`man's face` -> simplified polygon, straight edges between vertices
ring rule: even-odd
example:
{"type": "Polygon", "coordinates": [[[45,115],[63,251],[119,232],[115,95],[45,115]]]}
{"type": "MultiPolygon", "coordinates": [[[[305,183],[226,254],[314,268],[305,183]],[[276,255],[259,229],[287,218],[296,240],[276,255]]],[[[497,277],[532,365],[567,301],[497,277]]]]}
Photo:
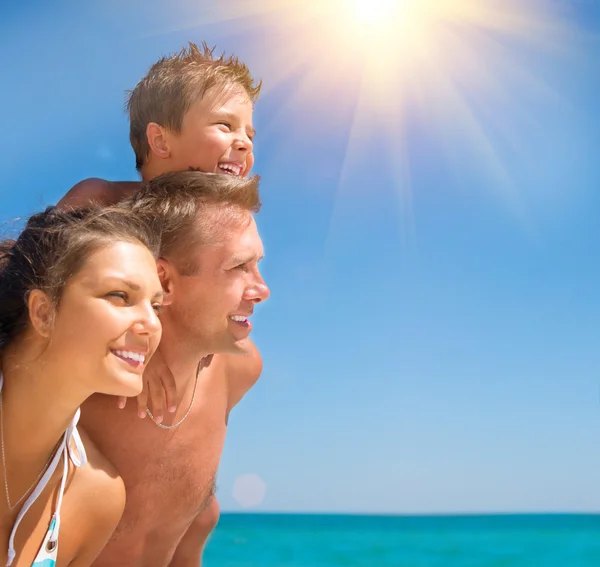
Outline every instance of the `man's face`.
{"type": "Polygon", "coordinates": [[[260,273],[258,264],[264,254],[262,242],[253,217],[249,212],[244,212],[241,218],[227,221],[211,243],[190,251],[185,260],[195,268],[190,273],[178,271],[173,264],[173,294],[169,308],[173,319],[183,332],[177,334],[186,337],[204,351],[211,353],[246,353],[251,326],[250,318],[256,304],[267,299],[270,293],[260,273]]]}
{"type": "Polygon", "coordinates": [[[254,129],[252,125],[253,108],[248,96],[241,87],[232,87],[223,92],[210,88],[203,98],[195,102],[184,116],[180,133],[168,132],[167,136],[170,152],[169,168],[173,171],[183,171],[191,168],[210,173],[222,173],[246,177],[250,172],[254,162],[253,145],[254,129]]]}

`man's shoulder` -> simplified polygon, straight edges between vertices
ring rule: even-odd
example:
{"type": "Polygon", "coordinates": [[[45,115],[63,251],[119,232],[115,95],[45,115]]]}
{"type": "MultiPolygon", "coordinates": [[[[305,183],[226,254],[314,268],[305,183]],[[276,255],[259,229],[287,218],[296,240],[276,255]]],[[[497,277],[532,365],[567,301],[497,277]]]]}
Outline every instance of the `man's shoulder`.
{"type": "Polygon", "coordinates": [[[116,203],[133,192],[140,187],[141,182],[127,181],[110,181],[99,178],[87,178],[74,185],[60,200],[57,205],[62,208],[77,208],[89,206],[94,203],[104,205],[110,205],[116,203]]]}
{"type": "Polygon", "coordinates": [[[262,372],[263,366],[262,358],[255,344],[251,341],[249,341],[247,353],[239,354],[220,354],[215,356],[215,362],[219,369],[223,374],[227,382],[228,390],[228,413],[241,400],[246,393],[258,380],[262,372]]]}

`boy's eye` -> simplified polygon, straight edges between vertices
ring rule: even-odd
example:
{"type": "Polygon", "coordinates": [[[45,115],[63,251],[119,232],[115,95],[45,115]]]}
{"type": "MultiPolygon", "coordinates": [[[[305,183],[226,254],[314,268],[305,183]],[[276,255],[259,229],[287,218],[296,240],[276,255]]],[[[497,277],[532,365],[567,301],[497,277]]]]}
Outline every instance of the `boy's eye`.
{"type": "Polygon", "coordinates": [[[157,314],[161,312],[163,308],[163,305],[159,303],[154,303],[152,307],[157,314]]]}
{"type": "Polygon", "coordinates": [[[231,125],[229,123],[225,122],[219,122],[218,125],[223,126],[229,130],[231,130],[231,125]]]}

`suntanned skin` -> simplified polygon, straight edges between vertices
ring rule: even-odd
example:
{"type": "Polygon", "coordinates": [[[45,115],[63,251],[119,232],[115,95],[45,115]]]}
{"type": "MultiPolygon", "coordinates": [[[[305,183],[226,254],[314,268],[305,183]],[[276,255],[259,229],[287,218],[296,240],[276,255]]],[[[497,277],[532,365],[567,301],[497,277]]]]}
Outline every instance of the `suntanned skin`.
{"type": "MultiPolygon", "coordinates": [[[[114,465],[126,484],[127,504],[122,519],[109,543],[94,563],[94,567],[198,567],[205,544],[219,517],[219,508],[214,492],[214,482],[223,448],[229,413],[259,378],[262,368],[262,360],[255,346],[248,340],[247,355],[215,354],[200,372],[194,405],[185,422],[177,429],[168,431],[161,429],[149,419],[139,419],[135,404],[128,404],[125,409],[117,409],[114,397],[96,395],[89,399],[82,408],[81,424],[103,453],[114,465]]],[[[93,202],[105,205],[116,203],[142,186],[140,182],[109,182],[99,179],[89,179],[76,184],[58,204],[62,207],[84,207],[93,202]]],[[[189,408],[195,373],[188,369],[185,373],[173,372],[177,388],[177,413],[165,419],[164,424],[177,423],[189,408]]],[[[163,326],[163,342],[169,330],[163,326]]]]}
{"type": "MultiPolygon", "coordinates": [[[[82,425],[117,469],[125,482],[127,505],[121,520],[109,543],[93,565],[101,567],[163,567],[198,567],[204,547],[219,518],[219,508],[214,492],[214,482],[225,439],[228,413],[239,399],[241,391],[249,389],[261,371],[256,366],[256,356],[215,356],[209,366],[201,370],[194,405],[186,420],[179,428],[169,431],[161,430],[150,419],[140,420],[132,404],[123,410],[116,409],[114,397],[95,396],[82,406],[82,425]],[[231,389],[230,385],[235,379],[238,390],[231,389]]],[[[174,422],[181,418],[190,404],[194,376],[187,376],[187,383],[174,422]]],[[[178,389],[183,381],[177,376],[178,389]]]]}
{"type": "MultiPolygon", "coordinates": [[[[35,281],[26,296],[27,321],[19,334],[10,336],[5,333],[0,363],[3,377],[0,420],[2,443],[2,466],[0,470],[0,485],[6,488],[6,498],[0,498],[0,560],[6,560],[10,535],[15,529],[14,564],[18,567],[30,567],[43,542],[53,514],[59,511],[58,499],[62,479],[66,484],[60,512],[57,567],[88,567],[104,547],[122,515],[125,504],[124,484],[113,466],[82,431],[82,440],[88,461],[76,468],[70,461],[65,472],[63,447],[59,445],[83,402],[96,391],[114,395],[136,395],[143,387],[144,359],[132,365],[121,355],[131,349],[150,357],[157,349],[161,334],[161,325],[157,315],[163,295],[154,257],[141,243],[122,241],[102,242],[104,233],[96,233],[96,249],[83,250],[84,257],[59,289],[60,305],[39,287],[50,285],[42,279],[35,281]],[[34,493],[39,479],[58,449],[59,459],[40,495],[34,493]],[[121,293],[122,286],[130,288],[126,304],[121,293]],[[30,509],[26,504],[27,496],[35,498],[30,509]],[[22,512],[22,523],[14,524],[22,512]]],[[[41,243],[40,254],[54,254],[54,248],[41,243]]],[[[17,264],[32,256],[16,250],[17,264]]],[[[22,235],[25,247],[31,236],[27,227],[22,235]]],[[[9,274],[6,284],[19,285],[9,274]]],[[[17,277],[26,278],[27,274],[16,271],[17,277]]],[[[40,255],[35,266],[44,265],[40,255]]],[[[72,441],[71,449],[77,452],[77,444],[72,441]]],[[[70,262],[67,249],[66,265],[70,262]]],[[[6,322],[6,310],[1,319],[6,322]]]]}
{"type": "MultiPolygon", "coordinates": [[[[61,509],[61,526],[58,553],[58,566],[78,567],[90,565],[107,542],[121,515],[125,505],[125,492],[123,483],[114,468],[82,431],[82,440],[86,448],[88,461],[82,468],[76,468],[70,463],[68,480],[61,509]]],[[[22,520],[15,537],[15,548],[18,553],[13,563],[13,567],[30,567],[46,534],[53,512],[63,470],[62,459],[57,470],[46,488],[22,520]]],[[[10,533],[14,522],[14,517],[10,517],[0,525],[0,544],[2,550],[7,550],[10,533]]],[[[6,551],[0,557],[2,564],[6,563],[6,551]]]]}

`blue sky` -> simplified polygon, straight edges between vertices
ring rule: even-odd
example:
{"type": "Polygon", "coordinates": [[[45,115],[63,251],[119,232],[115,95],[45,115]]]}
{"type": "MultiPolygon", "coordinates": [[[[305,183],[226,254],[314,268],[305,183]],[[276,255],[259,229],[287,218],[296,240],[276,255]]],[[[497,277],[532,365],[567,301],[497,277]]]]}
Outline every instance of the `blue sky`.
{"type": "Polygon", "coordinates": [[[600,264],[599,181],[600,115],[597,102],[600,89],[600,9],[591,1],[534,1],[538,15],[552,15],[555,26],[541,33],[530,13],[525,31],[465,27],[437,44],[444,64],[402,73],[386,64],[385,85],[368,74],[377,54],[354,43],[368,62],[343,56],[323,39],[310,40],[293,13],[237,13],[231,0],[232,20],[202,2],[174,0],[168,6],[153,0],[85,2],[68,1],[0,7],[1,103],[4,133],[0,140],[3,169],[1,223],[56,202],[67,189],[82,178],[136,179],[123,105],[124,95],[158,57],[201,39],[240,56],[264,82],[265,90],[256,107],[257,155],[264,205],[258,219],[267,252],[263,270],[273,294],[257,315],[253,335],[264,355],[265,374],[232,415],[219,478],[219,494],[223,510],[241,510],[232,490],[239,475],[256,474],[267,486],[263,502],[252,510],[410,513],[522,511],[599,511],[600,449],[600,264]]]}

